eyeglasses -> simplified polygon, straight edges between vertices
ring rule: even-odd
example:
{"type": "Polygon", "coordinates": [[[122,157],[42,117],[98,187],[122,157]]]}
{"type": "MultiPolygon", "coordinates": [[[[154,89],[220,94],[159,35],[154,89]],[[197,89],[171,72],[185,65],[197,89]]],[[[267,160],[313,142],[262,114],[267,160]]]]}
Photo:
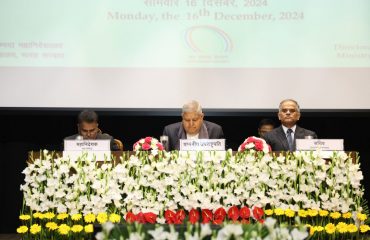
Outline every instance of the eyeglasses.
{"type": "Polygon", "coordinates": [[[296,111],[296,109],[289,109],[283,108],[285,109],[281,109],[281,112],[286,113],[290,112],[291,113],[295,113],[296,111]]]}

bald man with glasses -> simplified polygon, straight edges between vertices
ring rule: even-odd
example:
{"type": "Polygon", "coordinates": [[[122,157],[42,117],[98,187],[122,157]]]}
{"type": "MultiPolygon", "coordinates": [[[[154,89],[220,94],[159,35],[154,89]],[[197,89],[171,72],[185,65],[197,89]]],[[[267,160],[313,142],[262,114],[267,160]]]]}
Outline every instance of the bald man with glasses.
{"type": "Polygon", "coordinates": [[[296,151],[295,139],[314,138],[318,138],[315,132],[300,127],[296,124],[299,120],[301,115],[300,112],[300,108],[296,100],[290,99],[285,99],[280,103],[279,108],[278,117],[282,125],[265,134],[263,137],[266,141],[271,147],[273,151],[296,151]]]}

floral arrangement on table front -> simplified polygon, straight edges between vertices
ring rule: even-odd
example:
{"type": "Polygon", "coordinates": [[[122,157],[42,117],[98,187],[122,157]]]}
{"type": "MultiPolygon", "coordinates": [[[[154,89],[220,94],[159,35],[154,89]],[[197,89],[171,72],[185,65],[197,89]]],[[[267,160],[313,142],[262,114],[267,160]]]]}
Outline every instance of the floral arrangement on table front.
{"type": "Polygon", "coordinates": [[[243,152],[247,150],[258,151],[256,152],[261,151],[265,153],[267,153],[271,152],[271,148],[270,145],[268,145],[264,139],[253,136],[250,136],[252,137],[248,137],[240,146],[239,145],[238,152],[243,152]]]}
{"type": "Polygon", "coordinates": [[[146,137],[144,138],[143,138],[134,143],[133,147],[133,151],[137,152],[138,151],[148,151],[150,150],[155,151],[159,151],[157,150],[163,151],[164,149],[163,145],[155,138],[151,137],[146,137]]]}
{"type": "MultiPolygon", "coordinates": [[[[99,165],[85,156],[74,162],[64,158],[51,159],[51,154],[45,152],[42,159],[37,159],[24,170],[25,182],[21,187],[24,195],[24,204],[21,217],[22,225],[16,230],[27,238],[47,239],[58,237],[89,236],[93,223],[102,223],[108,220],[120,223],[124,222],[123,218],[140,222],[153,222],[162,224],[179,221],[188,222],[196,209],[200,217],[199,222],[204,222],[203,216],[209,216],[209,222],[215,224],[219,222],[219,217],[236,207],[241,212],[247,205],[250,213],[255,209],[264,209],[264,215],[273,217],[280,223],[294,224],[294,217],[300,217],[302,224],[309,224],[311,237],[321,239],[331,237],[336,239],[352,237],[361,238],[369,229],[366,209],[364,209],[363,188],[360,183],[363,177],[359,167],[359,161],[344,153],[334,153],[330,161],[323,160],[317,153],[297,152],[284,155],[258,154],[252,151],[233,155],[231,150],[223,152],[170,152],[149,160],[145,156],[124,154],[119,162],[105,162],[99,165]]],[[[244,222],[243,218],[239,215],[237,221],[244,222]]],[[[263,221],[265,217],[258,219],[263,221]]]]}
{"type": "Polygon", "coordinates": [[[138,224],[122,225],[115,224],[108,222],[102,225],[102,231],[96,234],[96,240],[122,239],[145,239],[162,240],[166,239],[170,240],[185,239],[193,240],[210,239],[224,240],[235,239],[256,239],[301,240],[305,239],[308,235],[306,228],[302,225],[296,225],[295,227],[283,226],[278,226],[276,220],[272,218],[267,218],[264,224],[256,223],[246,224],[230,223],[226,223],[223,225],[200,224],[176,225],[172,224],[166,225],[140,225],[138,224]]]}

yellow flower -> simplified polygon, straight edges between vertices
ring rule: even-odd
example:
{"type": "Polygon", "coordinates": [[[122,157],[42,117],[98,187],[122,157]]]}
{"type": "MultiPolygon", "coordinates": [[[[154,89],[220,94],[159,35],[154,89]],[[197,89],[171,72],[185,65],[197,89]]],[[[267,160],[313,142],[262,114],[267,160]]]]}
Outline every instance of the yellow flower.
{"type": "Polygon", "coordinates": [[[343,213],[342,216],[343,218],[347,219],[351,218],[352,214],[349,212],[345,213],[343,213]]]}
{"type": "Polygon", "coordinates": [[[59,220],[63,220],[67,218],[68,218],[68,214],[66,213],[61,213],[57,215],[57,219],[59,220]]]}
{"type": "Polygon", "coordinates": [[[322,232],[324,229],[324,227],[320,226],[316,226],[316,231],[318,232],[322,232]]]}
{"type": "Polygon", "coordinates": [[[103,213],[99,213],[97,216],[97,221],[101,224],[105,223],[108,219],[108,217],[107,213],[101,212],[103,213]]]}
{"type": "Polygon", "coordinates": [[[318,210],[311,209],[310,208],[307,212],[309,216],[314,217],[318,215],[318,210]]]}
{"type": "Polygon", "coordinates": [[[121,219],[120,215],[116,214],[112,213],[114,214],[110,214],[109,219],[110,222],[115,223],[119,223],[121,219]]]}
{"type": "Polygon", "coordinates": [[[319,210],[319,215],[322,217],[324,217],[328,215],[330,213],[326,210],[319,210]]]}
{"type": "Polygon", "coordinates": [[[91,233],[95,230],[94,229],[92,224],[87,224],[89,225],[85,225],[84,230],[86,233],[91,233]]]}
{"type": "Polygon", "coordinates": [[[272,209],[269,209],[265,210],[264,214],[265,212],[265,215],[270,216],[272,215],[274,211],[272,209]]]}
{"type": "Polygon", "coordinates": [[[370,230],[370,227],[367,225],[361,225],[360,228],[361,233],[365,233],[370,230]]]}
{"type": "Polygon", "coordinates": [[[73,214],[71,217],[72,220],[77,221],[81,219],[82,217],[82,215],[80,214],[73,214]]]}
{"type": "Polygon", "coordinates": [[[28,227],[23,225],[23,226],[18,227],[17,229],[17,233],[18,233],[22,234],[27,232],[28,231],[28,227]]]}
{"type": "Polygon", "coordinates": [[[92,213],[85,215],[84,218],[85,222],[89,223],[93,223],[95,220],[95,215],[92,213]]]}
{"type": "Polygon", "coordinates": [[[294,211],[290,209],[286,209],[285,212],[285,214],[286,216],[291,218],[295,216],[295,211],[294,211]]]}
{"type": "Polygon", "coordinates": [[[311,236],[315,233],[316,228],[314,227],[310,227],[309,230],[310,230],[309,233],[311,236]]]}
{"type": "Polygon", "coordinates": [[[33,213],[33,216],[35,219],[40,218],[41,220],[43,216],[42,213],[38,212],[34,212],[36,213],[33,213]],[[41,215],[41,218],[40,217],[41,215]]]}
{"type": "Polygon", "coordinates": [[[329,234],[333,234],[335,232],[336,228],[334,224],[330,223],[326,225],[325,228],[326,232],[329,234]]]}
{"type": "Polygon", "coordinates": [[[44,218],[49,219],[49,220],[54,218],[55,216],[55,214],[51,212],[48,212],[44,214],[44,218]]]}
{"type": "Polygon", "coordinates": [[[336,229],[337,229],[339,233],[346,233],[347,231],[347,224],[343,222],[339,222],[336,227],[336,229]]]}
{"type": "Polygon", "coordinates": [[[41,226],[37,224],[33,224],[30,228],[31,235],[32,234],[36,234],[40,232],[41,230],[41,226]]]}
{"type": "Polygon", "coordinates": [[[58,232],[62,235],[67,235],[69,233],[70,229],[70,228],[69,226],[65,224],[61,224],[58,229],[58,232]]]}
{"type": "Polygon", "coordinates": [[[338,212],[332,212],[331,214],[330,212],[330,217],[334,219],[337,219],[341,217],[341,214],[338,212]]]}
{"type": "Polygon", "coordinates": [[[47,224],[46,222],[46,227],[50,230],[54,230],[58,229],[58,225],[54,222],[48,222],[47,224]]]}
{"type": "Polygon", "coordinates": [[[305,210],[299,210],[298,213],[299,217],[303,217],[301,218],[307,217],[308,212],[305,210]]]}
{"type": "Polygon", "coordinates": [[[84,229],[82,225],[73,225],[71,229],[71,231],[75,233],[79,233],[80,232],[84,229]]]}
{"type": "Polygon", "coordinates": [[[366,214],[357,213],[357,219],[361,221],[365,221],[367,218],[366,214]]]}
{"type": "Polygon", "coordinates": [[[19,218],[21,220],[29,220],[30,219],[30,215],[20,215],[19,218]]]}
{"type": "Polygon", "coordinates": [[[285,213],[283,209],[279,208],[278,208],[274,210],[275,214],[278,216],[284,215],[284,213],[285,213]]]}
{"type": "Polygon", "coordinates": [[[358,229],[356,225],[352,224],[348,224],[347,227],[347,231],[350,233],[354,233],[358,231],[358,229]]]}

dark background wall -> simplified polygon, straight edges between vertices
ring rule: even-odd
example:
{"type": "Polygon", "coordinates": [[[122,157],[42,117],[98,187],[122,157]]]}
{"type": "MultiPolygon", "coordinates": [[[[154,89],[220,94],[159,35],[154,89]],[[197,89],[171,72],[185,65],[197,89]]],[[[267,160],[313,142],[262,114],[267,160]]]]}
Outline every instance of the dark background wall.
{"type": "MultiPolygon", "coordinates": [[[[26,166],[27,153],[32,150],[48,149],[53,150],[60,150],[63,138],[76,133],[76,117],[80,109],[0,109],[0,142],[1,186],[0,203],[2,215],[0,227],[0,233],[13,233],[19,224],[18,217],[22,204],[22,195],[19,188],[23,181],[23,174],[21,173],[26,166]]],[[[362,170],[364,175],[363,184],[367,190],[370,186],[370,110],[307,110],[302,112],[302,118],[298,125],[316,132],[320,138],[343,138],[345,142],[345,150],[355,150],[360,153],[362,170]]],[[[106,109],[97,111],[100,117],[99,126],[103,131],[123,141],[126,150],[131,150],[134,142],[139,139],[146,136],[153,136],[159,138],[165,125],[181,120],[180,115],[180,110],[164,109],[141,109],[137,110],[117,109],[106,109]]],[[[271,118],[279,124],[276,114],[276,110],[221,110],[205,110],[206,120],[216,122],[222,126],[229,147],[236,151],[242,141],[248,136],[257,135],[258,122],[263,118],[271,118]]],[[[370,194],[365,190],[365,197],[369,200],[370,194]]]]}

